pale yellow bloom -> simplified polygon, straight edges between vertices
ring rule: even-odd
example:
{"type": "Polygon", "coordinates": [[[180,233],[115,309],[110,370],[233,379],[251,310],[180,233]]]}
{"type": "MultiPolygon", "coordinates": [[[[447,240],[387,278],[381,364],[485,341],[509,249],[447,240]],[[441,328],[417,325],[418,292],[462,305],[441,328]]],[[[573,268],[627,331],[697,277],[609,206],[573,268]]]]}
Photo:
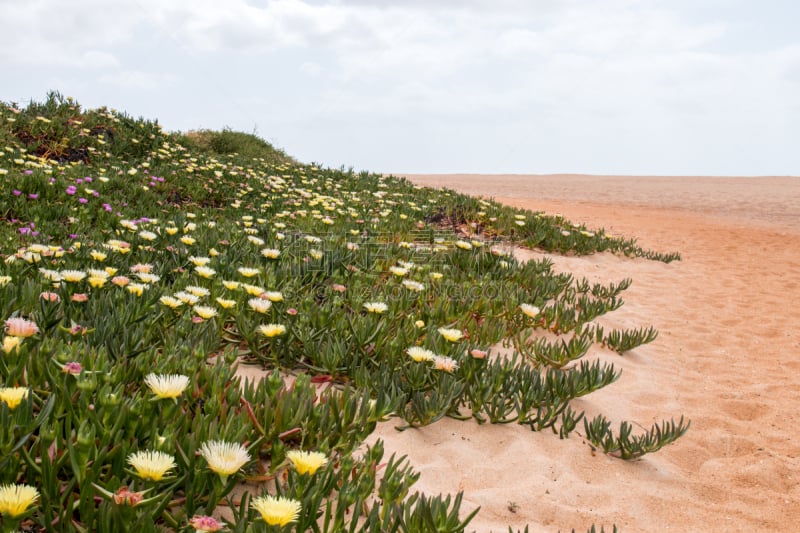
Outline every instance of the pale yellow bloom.
{"type": "Polygon", "coordinates": [[[22,342],[22,337],[10,336],[10,335],[3,338],[2,348],[5,354],[9,354],[13,351],[18,350],[22,342]]]}
{"type": "Polygon", "coordinates": [[[183,305],[183,302],[176,298],[169,296],[165,295],[158,300],[164,305],[171,308],[171,309],[175,309],[183,305]]]}
{"type": "Polygon", "coordinates": [[[95,260],[99,262],[103,261],[107,258],[107,254],[104,253],[96,250],[94,250],[90,252],[90,256],[95,260]]]}
{"type": "Polygon", "coordinates": [[[244,277],[251,277],[255,276],[259,274],[259,270],[257,268],[245,267],[241,267],[236,270],[244,277]]]}
{"type": "Polygon", "coordinates": [[[229,309],[235,306],[236,302],[235,300],[226,299],[219,297],[217,299],[216,297],[216,302],[224,309],[229,309]]]}
{"type": "Polygon", "coordinates": [[[284,497],[276,497],[268,495],[251,500],[251,507],[260,513],[262,519],[269,525],[277,525],[282,527],[294,521],[296,521],[301,509],[301,502],[284,497]]]}
{"type": "Polygon", "coordinates": [[[148,287],[147,285],[140,283],[131,283],[126,286],[127,291],[137,296],[141,296],[148,287]]]}
{"type": "Polygon", "coordinates": [[[75,270],[65,270],[60,272],[61,280],[74,283],[82,280],[88,275],[84,272],[75,270]]]}
{"type": "Polygon", "coordinates": [[[0,287],[4,287],[12,281],[12,276],[3,275],[1,276],[0,277],[0,287]]]}
{"type": "Polygon", "coordinates": [[[197,286],[189,285],[184,288],[184,291],[199,298],[205,297],[210,295],[210,291],[206,288],[197,286]]]}
{"type": "Polygon", "coordinates": [[[100,288],[104,286],[107,281],[107,277],[91,276],[87,279],[89,283],[92,288],[100,288]]]}
{"type": "Polygon", "coordinates": [[[363,304],[363,306],[368,312],[378,314],[382,314],[388,310],[388,305],[382,302],[368,302],[363,304]]]}
{"type": "Polygon", "coordinates": [[[285,334],[286,330],[286,326],[279,324],[269,324],[267,325],[261,325],[258,329],[260,333],[266,337],[270,338],[278,336],[285,334]]]}
{"type": "Polygon", "coordinates": [[[394,266],[389,268],[390,272],[396,276],[400,277],[404,276],[409,273],[407,268],[400,267],[394,266]]]}
{"type": "Polygon", "coordinates": [[[266,248],[261,250],[261,255],[269,259],[276,259],[278,258],[280,254],[280,250],[276,249],[266,248]]]}
{"type": "Polygon", "coordinates": [[[199,257],[191,256],[187,259],[195,266],[206,266],[210,262],[210,258],[206,257],[199,257]]]}
{"type": "Polygon", "coordinates": [[[195,305],[201,299],[193,294],[189,294],[188,292],[181,291],[175,294],[175,298],[176,298],[185,304],[190,305],[195,305]]]}
{"type": "Polygon", "coordinates": [[[159,481],[173,469],[177,467],[175,460],[171,455],[160,451],[137,451],[128,456],[127,461],[136,471],[137,475],[143,479],[150,479],[154,481],[159,481]]]}
{"type": "Polygon", "coordinates": [[[182,237],[181,236],[180,240],[182,243],[188,246],[193,245],[196,241],[193,237],[186,235],[182,237]]]}
{"type": "Polygon", "coordinates": [[[248,302],[249,307],[253,310],[259,313],[265,314],[269,311],[272,305],[271,301],[259,298],[251,298],[248,302]]]}
{"type": "Polygon", "coordinates": [[[430,361],[434,360],[437,356],[433,351],[417,346],[407,348],[406,352],[414,361],[419,362],[430,361]]]}
{"type": "Polygon", "coordinates": [[[0,400],[6,403],[9,409],[13,410],[19,406],[23,399],[27,397],[29,393],[29,389],[26,387],[2,387],[0,390],[0,400]]]}
{"type": "Polygon", "coordinates": [[[266,299],[272,302],[280,302],[284,300],[282,293],[277,291],[266,291],[260,295],[262,299],[266,299]]]}
{"type": "Polygon", "coordinates": [[[217,315],[217,311],[213,307],[197,305],[193,307],[193,311],[200,317],[204,319],[209,319],[214,317],[217,315]]]}
{"type": "Polygon", "coordinates": [[[159,399],[175,399],[181,395],[189,385],[189,378],[184,375],[176,374],[162,375],[151,373],[145,377],[144,382],[159,399]]]}
{"type": "Polygon", "coordinates": [[[139,272],[141,273],[137,273],[137,278],[142,282],[148,284],[152,284],[156,283],[160,280],[160,276],[150,273],[139,272]]]}
{"type": "Polygon", "coordinates": [[[324,453],[318,452],[312,452],[296,450],[292,450],[286,453],[286,455],[298,473],[312,475],[321,467],[327,463],[327,457],[324,453]]]}
{"type": "Polygon", "coordinates": [[[540,309],[532,304],[523,303],[519,305],[520,310],[527,316],[533,318],[540,314],[540,309]]]}
{"type": "Polygon", "coordinates": [[[196,266],[194,270],[201,277],[208,279],[212,278],[216,274],[215,270],[209,267],[203,266],[196,266]]]}
{"type": "Polygon", "coordinates": [[[236,281],[227,281],[227,280],[222,282],[224,287],[229,290],[234,290],[238,289],[240,283],[236,281]]]}
{"type": "Polygon", "coordinates": [[[235,473],[251,459],[245,447],[238,443],[232,443],[224,441],[207,441],[200,447],[200,453],[207,462],[210,469],[224,478],[235,473]]]}
{"type": "Polygon", "coordinates": [[[13,518],[17,518],[21,516],[39,499],[39,491],[33,487],[22,484],[10,484],[0,486],[0,514],[13,518]]]}
{"type": "Polygon", "coordinates": [[[459,329],[443,328],[439,328],[438,331],[447,341],[454,342],[458,342],[462,338],[463,334],[459,329]]]}

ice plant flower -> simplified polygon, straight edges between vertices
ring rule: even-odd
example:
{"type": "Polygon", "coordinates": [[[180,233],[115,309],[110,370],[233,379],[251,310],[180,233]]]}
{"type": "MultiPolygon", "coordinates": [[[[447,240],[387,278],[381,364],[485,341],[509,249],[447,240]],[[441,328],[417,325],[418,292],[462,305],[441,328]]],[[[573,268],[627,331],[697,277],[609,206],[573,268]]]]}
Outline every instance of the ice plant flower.
{"type": "Polygon", "coordinates": [[[29,389],[26,387],[2,387],[0,390],[0,401],[5,402],[10,410],[17,408],[20,404],[29,394],[29,389]]]}
{"type": "Polygon", "coordinates": [[[178,467],[172,455],[159,451],[150,451],[145,450],[135,452],[129,455],[126,462],[135,469],[138,476],[143,479],[150,479],[154,481],[160,481],[172,469],[178,467]]]}
{"type": "Polygon", "coordinates": [[[194,306],[200,299],[199,297],[184,291],[180,291],[173,296],[185,304],[194,306]]]}
{"type": "Polygon", "coordinates": [[[126,286],[126,290],[132,294],[139,296],[143,295],[144,290],[148,288],[147,284],[139,283],[131,283],[126,286]]]}
{"type": "Polygon", "coordinates": [[[79,282],[85,278],[87,274],[85,272],[74,270],[65,270],[60,272],[61,279],[71,283],[75,283],[79,282]]]}
{"type": "Polygon", "coordinates": [[[151,373],[145,377],[144,382],[159,399],[175,399],[180,396],[189,385],[189,378],[184,375],[176,374],[162,375],[151,373]]]}
{"type": "Polygon", "coordinates": [[[388,305],[382,302],[368,302],[363,304],[363,306],[367,311],[371,313],[382,314],[388,310],[388,305]]]}
{"type": "Polygon", "coordinates": [[[6,334],[11,336],[23,338],[31,337],[40,331],[35,322],[19,317],[13,317],[6,320],[5,323],[6,334]]]}
{"type": "Polygon", "coordinates": [[[28,485],[22,484],[8,484],[6,485],[0,485],[0,514],[7,516],[13,519],[20,517],[38,500],[39,496],[38,490],[28,485]]]}
{"type": "Polygon", "coordinates": [[[438,356],[433,359],[434,368],[445,371],[451,373],[457,369],[458,365],[457,361],[449,357],[442,356],[438,356]]]}
{"type": "Polygon", "coordinates": [[[268,312],[272,305],[271,301],[259,298],[252,298],[247,302],[250,308],[259,313],[264,314],[268,312]]]}
{"type": "Polygon", "coordinates": [[[185,286],[184,291],[196,297],[201,298],[210,295],[210,291],[206,288],[197,286],[190,285],[186,287],[185,286]]]}
{"type": "Polygon", "coordinates": [[[262,325],[258,327],[259,332],[263,335],[268,338],[279,336],[285,334],[286,330],[286,326],[279,324],[269,324],[267,325],[262,325]]]}
{"type": "Polygon", "coordinates": [[[236,304],[235,300],[220,298],[222,297],[218,297],[217,296],[216,301],[223,309],[229,309],[233,308],[236,304]]]}
{"type": "Polygon", "coordinates": [[[420,292],[425,289],[425,285],[421,283],[415,281],[409,280],[403,280],[402,285],[408,289],[414,292],[420,292]]]}
{"type": "Polygon", "coordinates": [[[535,318],[540,313],[540,309],[532,304],[523,303],[519,305],[520,310],[527,316],[531,318],[535,318]]]}
{"type": "Polygon", "coordinates": [[[13,351],[18,350],[23,338],[12,336],[5,336],[3,339],[2,348],[5,354],[9,354],[13,351]]]}
{"type": "Polygon", "coordinates": [[[462,331],[458,329],[444,328],[438,328],[438,332],[448,341],[453,342],[457,342],[461,339],[463,335],[462,331]]]}
{"type": "Polygon", "coordinates": [[[188,246],[193,245],[196,241],[193,237],[186,235],[182,237],[181,236],[180,240],[183,244],[188,246]]]}
{"type": "Polygon", "coordinates": [[[272,302],[280,302],[284,300],[282,293],[278,291],[266,291],[260,295],[260,298],[268,300],[272,302]]]}
{"type": "Polygon", "coordinates": [[[406,352],[415,362],[431,361],[437,357],[435,353],[430,350],[417,346],[407,348],[406,352]]]}
{"type": "Polygon", "coordinates": [[[141,272],[136,274],[137,277],[141,282],[149,284],[155,284],[160,280],[160,276],[150,273],[141,272]]]}
{"type": "Polygon", "coordinates": [[[236,270],[240,273],[239,274],[246,278],[253,277],[259,274],[259,270],[256,268],[245,267],[241,267],[236,270]]]}
{"type": "Polygon", "coordinates": [[[327,463],[327,457],[324,453],[318,452],[312,452],[297,450],[292,450],[286,453],[286,455],[298,473],[312,475],[322,466],[327,463]]]}
{"type": "Polygon", "coordinates": [[[261,255],[269,259],[276,259],[278,258],[280,254],[280,250],[276,249],[268,248],[264,248],[266,249],[261,250],[261,255]]]}
{"type": "Polygon", "coordinates": [[[466,250],[471,250],[473,247],[471,243],[461,240],[459,240],[455,242],[455,246],[461,249],[466,250]]]}
{"type": "Polygon", "coordinates": [[[262,519],[269,525],[277,525],[282,527],[294,521],[296,521],[301,509],[301,504],[299,501],[284,497],[276,497],[269,495],[252,499],[251,507],[260,513],[262,519]]]}
{"type": "Polygon", "coordinates": [[[197,305],[193,307],[193,311],[200,317],[203,319],[209,319],[214,317],[217,315],[217,311],[213,307],[207,306],[197,305]]]}
{"type": "Polygon", "coordinates": [[[201,446],[200,451],[201,456],[206,460],[210,469],[219,475],[224,480],[229,476],[235,473],[250,460],[250,456],[243,444],[212,440],[206,442],[201,446]]]}
{"type": "Polygon", "coordinates": [[[240,283],[236,281],[229,281],[225,280],[224,282],[223,280],[223,285],[226,289],[231,290],[235,290],[239,288],[240,283]]]}
{"type": "Polygon", "coordinates": [[[212,278],[217,274],[215,270],[209,267],[203,266],[196,266],[194,269],[198,276],[208,279],[212,278]]]}
{"type": "Polygon", "coordinates": [[[389,268],[389,271],[396,276],[400,277],[404,276],[409,273],[407,268],[400,267],[394,266],[389,268]]]}
{"type": "Polygon", "coordinates": [[[199,257],[191,256],[187,259],[191,262],[196,266],[206,266],[210,262],[210,258],[206,257],[199,257]]]}
{"type": "Polygon", "coordinates": [[[189,521],[189,525],[194,528],[196,533],[212,533],[218,531],[223,528],[223,523],[211,516],[205,515],[194,515],[189,521]]]}
{"type": "Polygon", "coordinates": [[[176,298],[169,296],[165,295],[158,300],[164,305],[171,308],[171,309],[175,309],[183,305],[182,301],[176,298]]]}
{"type": "Polygon", "coordinates": [[[111,281],[114,285],[121,287],[125,287],[126,286],[130,283],[130,279],[128,277],[124,276],[114,276],[111,281]]]}

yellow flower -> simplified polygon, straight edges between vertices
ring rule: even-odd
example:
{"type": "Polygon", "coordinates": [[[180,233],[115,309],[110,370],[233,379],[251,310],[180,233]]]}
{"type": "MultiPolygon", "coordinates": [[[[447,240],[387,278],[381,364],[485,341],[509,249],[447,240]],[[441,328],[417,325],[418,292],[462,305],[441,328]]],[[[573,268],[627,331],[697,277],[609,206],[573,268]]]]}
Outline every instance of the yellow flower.
{"type": "Polygon", "coordinates": [[[196,266],[206,266],[210,262],[210,258],[206,257],[199,257],[191,256],[187,259],[191,262],[196,266]]]}
{"type": "Polygon", "coordinates": [[[261,250],[261,255],[269,259],[276,259],[278,258],[280,254],[280,250],[276,249],[266,248],[261,250]]]}
{"type": "Polygon", "coordinates": [[[30,337],[39,332],[39,329],[35,322],[19,317],[13,317],[6,320],[5,323],[6,334],[16,337],[25,338],[30,337]]]}
{"type": "Polygon", "coordinates": [[[164,295],[158,300],[164,305],[171,308],[171,309],[175,309],[183,305],[183,302],[173,297],[164,295]]]}
{"type": "Polygon", "coordinates": [[[82,280],[86,277],[86,273],[81,271],[71,270],[65,270],[60,272],[61,279],[68,282],[78,282],[82,280]]]}
{"type": "Polygon", "coordinates": [[[420,292],[425,289],[425,285],[421,283],[415,281],[409,280],[403,280],[402,285],[408,289],[414,292],[420,292]]]}
{"type": "Polygon", "coordinates": [[[261,297],[266,299],[272,302],[279,302],[284,300],[283,296],[281,292],[275,291],[267,291],[262,294],[261,297]]]}
{"type": "Polygon", "coordinates": [[[195,305],[199,301],[199,297],[184,291],[181,291],[175,294],[175,298],[188,305],[195,305]]]}
{"type": "Polygon", "coordinates": [[[425,322],[422,320],[416,320],[415,322],[415,326],[418,328],[424,328],[425,326],[425,322]]]}
{"type": "Polygon", "coordinates": [[[279,324],[270,324],[266,325],[261,325],[258,329],[260,333],[266,337],[270,338],[285,334],[286,330],[286,326],[279,324]]]}
{"type": "Polygon", "coordinates": [[[107,278],[106,277],[96,276],[92,276],[88,278],[88,279],[90,286],[94,288],[100,288],[104,286],[107,280],[107,278]]]}
{"type": "Polygon", "coordinates": [[[461,249],[466,250],[471,250],[473,247],[471,243],[461,240],[459,240],[455,242],[455,246],[461,249]]]}
{"type": "Polygon", "coordinates": [[[107,258],[107,254],[104,253],[99,251],[94,250],[90,252],[90,256],[95,260],[99,262],[103,261],[107,258]]]}
{"type": "Polygon", "coordinates": [[[153,232],[145,230],[144,230],[140,232],[139,231],[139,236],[144,240],[148,241],[152,241],[156,239],[157,238],[157,234],[153,232]]]}
{"type": "Polygon", "coordinates": [[[39,492],[33,487],[26,485],[9,484],[0,486],[0,514],[14,518],[16,518],[24,514],[28,509],[32,505],[39,499],[39,492]]]}
{"type": "Polygon", "coordinates": [[[519,305],[520,310],[528,317],[535,318],[540,313],[540,309],[532,304],[523,303],[519,305]]]}
{"type": "Polygon", "coordinates": [[[20,345],[21,345],[22,339],[21,337],[13,336],[5,336],[3,339],[3,344],[2,348],[5,353],[8,354],[15,350],[18,350],[20,345]]]}
{"type": "Polygon", "coordinates": [[[131,283],[126,286],[126,288],[129,292],[137,296],[141,296],[146,288],[147,290],[147,285],[140,283],[131,283]]]}
{"type": "Polygon", "coordinates": [[[216,299],[217,303],[224,309],[229,309],[235,306],[236,302],[235,300],[226,299],[219,297],[217,298],[216,299]]]}
{"type": "Polygon", "coordinates": [[[203,266],[198,266],[193,270],[201,277],[208,279],[212,278],[216,274],[215,270],[209,267],[203,266]]]}
{"type": "Polygon", "coordinates": [[[144,382],[159,399],[175,399],[180,396],[189,385],[189,379],[187,376],[178,374],[162,375],[151,373],[145,377],[144,382]]]}
{"type": "Polygon", "coordinates": [[[417,346],[407,348],[406,352],[415,362],[431,361],[437,357],[435,353],[430,350],[417,346]]]}
{"type": "Polygon", "coordinates": [[[175,235],[178,231],[178,228],[176,227],[169,227],[165,228],[166,233],[171,236],[175,235]]]}
{"type": "Polygon", "coordinates": [[[250,308],[259,313],[264,314],[268,312],[272,305],[271,301],[259,298],[252,298],[247,302],[250,308]]]}
{"type": "Polygon", "coordinates": [[[363,304],[363,306],[367,311],[371,313],[382,314],[388,310],[388,305],[382,302],[368,302],[363,304]]]}
{"type": "Polygon", "coordinates": [[[296,521],[301,509],[301,502],[284,497],[276,497],[268,495],[263,497],[255,498],[251,503],[251,507],[260,513],[262,518],[267,524],[272,525],[284,526],[294,521],[296,521]]]}
{"type": "Polygon", "coordinates": [[[264,288],[257,286],[249,284],[242,284],[243,287],[248,294],[252,296],[260,296],[264,292],[265,292],[264,288]]]}
{"type": "Polygon", "coordinates": [[[224,478],[235,473],[251,459],[245,447],[238,443],[232,443],[224,441],[207,441],[201,446],[200,453],[207,462],[210,469],[224,478]]]}
{"type": "Polygon", "coordinates": [[[327,459],[326,455],[320,452],[310,452],[297,450],[293,450],[286,453],[286,457],[290,460],[297,472],[301,474],[307,474],[312,475],[322,466],[327,463],[327,459]]]}
{"type": "Polygon", "coordinates": [[[127,461],[136,471],[137,475],[143,479],[150,479],[154,481],[160,481],[172,469],[178,467],[172,455],[159,451],[139,451],[129,455],[127,461]]]}
{"type": "Polygon", "coordinates": [[[443,278],[443,274],[438,272],[431,272],[430,274],[430,278],[434,280],[438,280],[443,278]]]}
{"type": "Polygon", "coordinates": [[[2,387],[0,390],[0,400],[6,403],[9,409],[13,410],[28,396],[29,390],[27,387],[2,387]]]}
{"type": "Polygon", "coordinates": [[[12,281],[12,276],[3,275],[1,276],[0,277],[0,287],[4,287],[5,286],[12,281]]]}
{"type": "Polygon", "coordinates": [[[438,331],[447,341],[454,342],[458,342],[462,338],[463,334],[460,330],[456,329],[443,328],[439,328],[438,331]]]}
{"type": "Polygon", "coordinates": [[[223,281],[223,285],[226,289],[230,290],[234,290],[238,289],[239,285],[239,282],[233,281],[223,281]]]}
{"type": "Polygon", "coordinates": [[[210,293],[209,289],[202,287],[190,285],[185,287],[184,291],[199,298],[208,296],[210,293]]]}
{"type": "Polygon", "coordinates": [[[156,283],[160,280],[160,276],[150,273],[141,272],[137,273],[137,277],[142,283],[152,284],[156,283]]]}
{"type": "Polygon", "coordinates": [[[247,278],[255,276],[259,274],[259,270],[255,268],[245,267],[241,267],[237,269],[239,270],[238,271],[242,276],[247,278]]]}
{"type": "Polygon", "coordinates": [[[196,242],[196,240],[190,236],[186,235],[186,236],[181,237],[180,241],[187,246],[192,245],[196,242]]]}
{"type": "Polygon", "coordinates": [[[390,267],[390,272],[396,276],[400,277],[404,276],[409,273],[407,268],[392,266],[394,267],[390,267]]]}
{"type": "Polygon", "coordinates": [[[208,319],[212,318],[217,315],[217,311],[213,307],[197,305],[193,307],[194,312],[200,317],[204,319],[208,319]]]}

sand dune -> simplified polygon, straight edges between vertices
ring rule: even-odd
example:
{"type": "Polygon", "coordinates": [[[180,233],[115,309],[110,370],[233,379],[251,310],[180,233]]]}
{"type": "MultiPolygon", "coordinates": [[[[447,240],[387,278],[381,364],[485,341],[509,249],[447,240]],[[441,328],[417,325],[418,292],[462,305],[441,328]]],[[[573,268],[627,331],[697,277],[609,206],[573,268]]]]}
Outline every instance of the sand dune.
{"type": "Polygon", "coordinates": [[[470,530],[502,532],[529,524],[532,531],[584,531],[591,525],[618,525],[622,531],[792,531],[800,521],[800,445],[798,435],[800,396],[800,227],[800,178],[708,178],[448,175],[408,177],[417,184],[450,188],[534,210],[562,214],[576,222],[637,238],[642,245],[660,251],[680,251],[684,260],[668,264],[601,254],[585,257],[550,256],[558,267],[603,282],[632,278],[633,286],[623,294],[625,305],[605,319],[609,325],[639,326],[654,325],[661,333],[656,341],[620,356],[598,348],[587,356],[611,360],[624,371],[618,382],[574,404],[592,414],[602,412],[615,422],[626,419],[648,427],[661,419],[685,415],[693,421],[690,431],[675,444],[633,463],[593,453],[576,433],[564,442],[551,433],[536,433],[517,425],[493,426],[447,420],[422,429],[396,433],[397,420],[382,425],[375,436],[387,440],[387,450],[406,454],[422,475],[416,488],[437,493],[465,490],[466,508],[482,507],[470,530]]]}

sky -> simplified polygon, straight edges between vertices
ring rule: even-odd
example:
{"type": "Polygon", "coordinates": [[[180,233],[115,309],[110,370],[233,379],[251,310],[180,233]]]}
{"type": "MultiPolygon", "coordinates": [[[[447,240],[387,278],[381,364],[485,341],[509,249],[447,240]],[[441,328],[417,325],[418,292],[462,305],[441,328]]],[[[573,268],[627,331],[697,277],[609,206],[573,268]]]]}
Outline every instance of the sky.
{"type": "Polygon", "coordinates": [[[255,133],[303,162],[388,173],[572,173],[660,175],[800,175],[800,2],[793,0],[173,0],[0,0],[0,100],[10,102],[42,101],[53,89],[89,108],[106,106],[158,121],[168,131],[226,128],[255,133]]]}

